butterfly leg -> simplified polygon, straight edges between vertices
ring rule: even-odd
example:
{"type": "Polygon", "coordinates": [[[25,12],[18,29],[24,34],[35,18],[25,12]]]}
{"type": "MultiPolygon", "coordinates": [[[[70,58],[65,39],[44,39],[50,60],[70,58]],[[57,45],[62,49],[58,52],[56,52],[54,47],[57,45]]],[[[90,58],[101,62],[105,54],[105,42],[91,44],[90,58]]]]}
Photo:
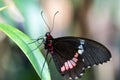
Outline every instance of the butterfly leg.
{"type": "MultiPolygon", "coordinates": [[[[45,63],[46,63],[49,52],[47,50],[47,53],[46,53],[44,62],[42,66],[41,74],[41,76],[45,65],[45,63]]],[[[50,63],[51,59],[51,57],[49,61],[50,63]]],[[[42,80],[42,76],[41,79],[42,80]]]]}
{"type": "Polygon", "coordinates": [[[45,38],[40,38],[36,39],[31,39],[34,41],[27,43],[30,44],[35,43],[39,41],[39,40],[43,40],[45,38]]]}
{"type": "Polygon", "coordinates": [[[37,47],[32,50],[33,51],[37,49],[38,48],[43,44],[44,40],[43,39],[41,43],[39,43],[39,45],[37,47]]]}

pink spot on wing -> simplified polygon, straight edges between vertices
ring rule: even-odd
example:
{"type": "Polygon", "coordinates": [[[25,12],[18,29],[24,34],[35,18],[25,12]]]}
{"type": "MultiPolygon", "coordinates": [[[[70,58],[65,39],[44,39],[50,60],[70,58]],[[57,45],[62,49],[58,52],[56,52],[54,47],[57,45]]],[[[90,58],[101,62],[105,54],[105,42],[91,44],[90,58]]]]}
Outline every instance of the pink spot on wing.
{"type": "Polygon", "coordinates": [[[76,52],[72,59],[65,62],[61,68],[61,72],[65,72],[66,71],[74,68],[77,64],[76,63],[78,62],[78,58],[79,54],[77,53],[76,52]]]}
{"type": "Polygon", "coordinates": [[[80,55],[78,53],[75,53],[74,57],[76,58],[80,55]]]}
{"type": "Polygon", "coordinates": [[[69,67],[66,61],[64,64],[66,70],[69,70],[69,67]]]}
{"type": "Polygon", "coordinates": [[[67,61],[69,68],[72,69],[73,67],[72,63],[69,61],[67,61]]]}
{"type": "Polygon", "coordinates": [[[70,62],[75,68],[76,64],[74,61],[70,60],[70,62]]]}
{"type": "Polygon", "coordinates": [[[61,72],[64,72],[65,70],[65,66],[62,66],[61,68],[61,72]]]}
{"type": "Polygon", "coordinates": [[[72,60],[75,62],[79,61],[78,60],[78,59],[74,57],[72,60]]]}

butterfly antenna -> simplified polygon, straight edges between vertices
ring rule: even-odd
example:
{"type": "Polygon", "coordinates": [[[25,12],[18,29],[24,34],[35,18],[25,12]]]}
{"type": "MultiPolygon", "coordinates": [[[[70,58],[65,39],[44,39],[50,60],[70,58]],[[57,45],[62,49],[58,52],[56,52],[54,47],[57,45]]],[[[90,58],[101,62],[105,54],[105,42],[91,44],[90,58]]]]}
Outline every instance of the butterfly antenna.
{"type": "MultiPolygon", "coordinates": [[[[47,52],[45,56],[45,60],[42,66],[41,74],[41,76],[43,71],[46,61],[47,61],[48,51],[47,52]]],[[[41,78],[42,80],[42,75],[41,78]]]]}
{"type": "Polygon", "coordinates": [[[51,30],[50,29],[50,33],[53,31],[55,19],[56,14],[60,12],[58,11],[56,12],[55,13],[53,19],[53,21],[52,26],[53,26],[51,30]]]}
{"type": "Polygon", "coordinates": [[[50,27],[45,20],[45,18],[43,16],[43,11],[41,11],[41,15],[44,22],[47,26],[50,32],[51,32],[50,27]]]}

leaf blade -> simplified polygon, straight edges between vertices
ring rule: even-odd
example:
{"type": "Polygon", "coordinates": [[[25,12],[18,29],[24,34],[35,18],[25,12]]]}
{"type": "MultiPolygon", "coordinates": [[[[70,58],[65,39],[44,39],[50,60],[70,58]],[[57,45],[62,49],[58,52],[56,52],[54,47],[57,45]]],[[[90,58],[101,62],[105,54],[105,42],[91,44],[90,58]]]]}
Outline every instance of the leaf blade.
{"type": "Polygon", "coordinates": [[[39,50],[40,49],[37,49],[33,51],[32,50],[36,48],[36,45],[34,43],[30,45],[27,44],[30,42],[32,42],[32,40],[26,35],[17,29],[11,26],[6,24],[0,23],[0,30],[4,32],[7,36],[15,42],[21,49],[29,60],[40,77],[42,76],[42,80],[51,80],[49,71],[48,66],[46,63],[43,70],[43,72],[42,69],[43,66],[42,66],[45,60],[42,54],[39,50]],[[42,72],[42,73],[41,75],[41,70],[42,72]]]}

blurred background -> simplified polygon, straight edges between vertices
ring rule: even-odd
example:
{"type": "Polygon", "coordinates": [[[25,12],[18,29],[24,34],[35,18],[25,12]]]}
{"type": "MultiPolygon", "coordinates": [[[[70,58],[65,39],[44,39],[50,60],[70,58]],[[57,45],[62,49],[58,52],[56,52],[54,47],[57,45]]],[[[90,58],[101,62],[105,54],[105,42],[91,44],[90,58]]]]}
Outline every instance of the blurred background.
{"type": "MultiPolygon", "coordinates": [[[[40,36],[45,34],[48,30],[47,26],[43,20],[41,16],[41,11],[43,11],[43,16],[45,20],[50,27],[51,29],[53,26],[52,22],[55,12],[59,11],[59,12],[56,16],[54,22],[54,26],[52,33],[54,37],[54,38],[64,36],[73,36],[84,37],[95,40],[103,44],[111,51],[112,55],[112,60],[106,64],[94,67],[91,69],[87,69],[85,74],[84,75],[80,80],[120,80],[120,50],[120,21],[120,0],[0,0],[0,7],[9,6],[8,8],[2,11],[0,11],[0,23],[4,23],[9,24],[17,28],[22,31],[28,35],[33,39],[37,39],[40,36]]],[[[0,31],[0,80],[41,80],[38,76],[30,63],[23,53],[4,33],[0,31]]],[[[66,80],[68,79],[63,79],[57,71],[55,66],[53,67],[54,63],[52,61],[49,66],[51,74],[52,80],[66,80]]]]}

